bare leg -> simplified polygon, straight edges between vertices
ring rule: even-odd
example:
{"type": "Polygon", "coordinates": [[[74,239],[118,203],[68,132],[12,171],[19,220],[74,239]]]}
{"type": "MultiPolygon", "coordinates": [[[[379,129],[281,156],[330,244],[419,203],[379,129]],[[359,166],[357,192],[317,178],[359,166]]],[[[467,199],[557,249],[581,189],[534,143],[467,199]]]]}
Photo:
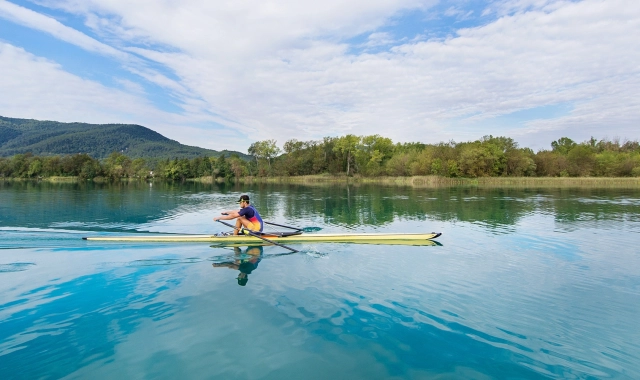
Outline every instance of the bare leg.
{"type": "Polygon", "coordinates": [[[253,230],[254,226],[253,225],[249,220],[244,217],[240,217],[236,219],[236,228],[234,231],[234,235],[238,235],[239,233],[240,228],[243,227],[246,229],[254,231],[253,230]]]}
{"type": "Polygon", "coordinates": [[[236,219],[235,228],[233,234],[238,236],[240,228],[243,226],[242,219],[243,219],[247,220],[243,217],[240,217],[236,219]]]}

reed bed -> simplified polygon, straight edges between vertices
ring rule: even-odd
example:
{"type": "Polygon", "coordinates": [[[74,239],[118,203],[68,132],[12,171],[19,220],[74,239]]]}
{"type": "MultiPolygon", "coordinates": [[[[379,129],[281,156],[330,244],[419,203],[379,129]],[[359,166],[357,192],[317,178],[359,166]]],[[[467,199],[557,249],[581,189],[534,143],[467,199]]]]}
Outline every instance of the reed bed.
{"type": "Polygon", "coordinates": [[[0,181],[7,181],[23,182],[21,181],[28,182],[35,182],[39,181],[50,182],[76,182],[80,179],[76,176],[49,176],[51,177],[28,178],[0,177],[0,181]]]}
{"type": "Polygon", "coordinates": [[[376,184],[392,186],[408,186],[420,188],[456,187],[460,186],[486,188],[640,188],[640,177],[618,177],[614,178],[606,177],[493,177],[467,178],[452,178],[436,176],[388,177],[364,177],[356,176],[352,177],[325,175],[311,175],[309,176],[270,177],[246,177],[239,180],[240,183],[285,183],[315,185],[346,183],[355,185],[364,184],[376,184]]]}
{"type": "MultiPolygon", "coordinates": [[[[496,188],[621,188],[640,189],[640,177],[491,177],[469,178],[452,178],[436,176],[388,177],[370,177],[322,174],[322,175],[291,176],[271,177],[245,177],[235,180],[236,183],[245,184],[266,184],[270,183],[279,184],[285,183],[307,185],[331,185],[342,184],[357,185],[375,184],[389,186],[406,186],[420,188],[461,187],[496,188]]],[[[80,178],[73,176],[54,176],[50,177],[25,179],[21,178],[0,178],[0,181],[38,181],[63,183],[78,182],[80,178]]],[[[209,184],[225,182],[220,178],[215,179],[211,176],[190,179],[186,179],[186,181],[209,184]]],[[[109,182],[108,178],[97,177],[92,180],[97,183],[109,182]]],[[[140,178],[125,179],[123,181],[140,181],[140,178]]]]}
{"type": "Polygon", "coordinates": [[[477,179],[477,187],[510,187],[523,188],[527,187],[568,188],[640,188],[640,178],[636,177],[618,177],[614,178],[608,177],[517,177],[484,177],[477,179]]]}

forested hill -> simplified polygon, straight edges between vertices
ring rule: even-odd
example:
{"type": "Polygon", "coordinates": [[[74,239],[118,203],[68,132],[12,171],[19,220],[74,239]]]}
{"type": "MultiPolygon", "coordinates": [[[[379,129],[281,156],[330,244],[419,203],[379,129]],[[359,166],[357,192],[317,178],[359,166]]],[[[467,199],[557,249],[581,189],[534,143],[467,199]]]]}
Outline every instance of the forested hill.
{"type": "Polygon", "coordinates": [[[132,158],[194,158],[200,156],[210,156],[217,157],[223,154],[229,155],[234,153],[245,159],[249,157],[243,153],[231,151],[218,151],[184,145],[174,140],[169,139],[158,133],[140,125],[124,124],[105,124],[67,123],[10,118],[0,116],[0,158],[30,152],[35,155],[62,155],[84,153],[98,159],[106,158],[113,152],[121,152],[132,158]]]}

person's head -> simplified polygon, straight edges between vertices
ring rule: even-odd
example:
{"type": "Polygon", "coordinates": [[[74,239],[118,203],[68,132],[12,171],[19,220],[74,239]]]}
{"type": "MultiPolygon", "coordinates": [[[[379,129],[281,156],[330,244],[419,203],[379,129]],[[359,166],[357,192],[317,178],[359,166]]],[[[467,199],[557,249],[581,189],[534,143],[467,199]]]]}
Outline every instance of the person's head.
{"type": "Polygon", "coordinates": [[[249,196],[247,195],[241,195],[239,201],[238,199],[238,204],[239,202],[241,208],[245,207],[250,204],[249,196]]]}
{"type": "Polygon", "coordinates": [[[240,273],[237,278],[238,284],[238,285],[243,286],[244,286],[247,284],[248,280],[248,275],[245,273],[240,273]]]}

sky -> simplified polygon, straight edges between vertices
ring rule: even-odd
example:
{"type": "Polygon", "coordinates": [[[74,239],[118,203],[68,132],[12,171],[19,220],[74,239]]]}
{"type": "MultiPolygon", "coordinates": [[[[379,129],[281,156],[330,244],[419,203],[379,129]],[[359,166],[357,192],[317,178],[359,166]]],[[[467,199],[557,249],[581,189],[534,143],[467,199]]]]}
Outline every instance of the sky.
{"type": "Polygon", "coordinates": [[[398,142],[472,141],[487,135],[512,137],[522,148],[549,149],[551,141],[565,136],[579,142],[591,138],[640,139],[640,0],[329,0],[319,1],[297,0],[161,0],[0,0],[0,116],[86,123],[133,123],[142,125],[184,144],[219,150],[227,149],[246,152],[252,142],[273,138],[281,148],[287,140],[317,140],[330,136],[378,134],[398,142]]]}

